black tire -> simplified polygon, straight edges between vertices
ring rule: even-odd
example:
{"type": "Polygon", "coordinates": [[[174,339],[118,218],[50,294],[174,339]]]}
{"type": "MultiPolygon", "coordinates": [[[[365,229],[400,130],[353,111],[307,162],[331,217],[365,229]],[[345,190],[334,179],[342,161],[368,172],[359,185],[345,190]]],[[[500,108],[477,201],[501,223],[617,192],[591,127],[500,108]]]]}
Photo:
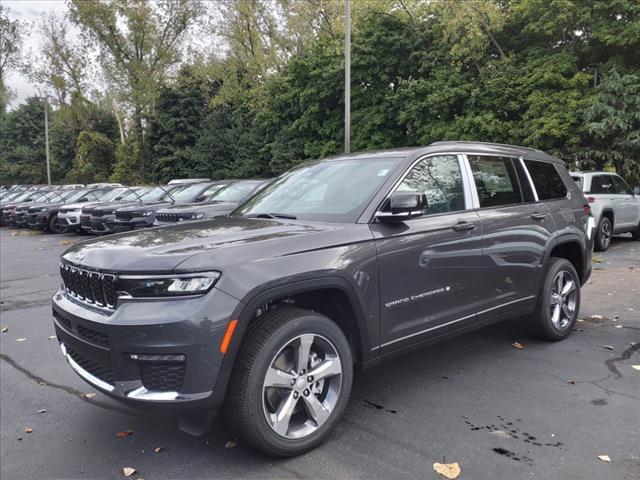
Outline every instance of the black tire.
{"type": "Polygon", "coordinates": [[[611,220],[607,217],[603,216],[600,221],[597,227],[595,236],[594,251],[607,251],[610,246],[611,242],[612,232],[612,225],[611,220]]]}
{"type": "MultiPolygon", "coordinates": [[[[543,339],[553,341],[562,340],[568,336],[574,327],[579,313],[581,296],[579,276],[573,264],[564,258],[550,257],[545,264],[545,277],[538,293],[536,309],[529,319],[534,334],[543,339]],[[575,288],[575,295],[571,297],[571,302],[564,300],[561,305],[567,304],[567,310],[573,305],[572,315],[567,315],[566,325],[561,320],[559,325],[553,321],[552,306],[552,295],[557,288],[555,281],[560,273],[564,271],[564,275],[570,275],[575,288]]],[[[561,307],[561,314],[564,318],[567,312],[561,307]]]]}
{"type": "Polygon", "coordinates": [[[281,307],[262,316],[248,329],[237,356],[226,401],[229,423],[243,441],[266,454],[277,457],[289,457],[302,454],[316,447],[326,440],[338,422],[347,404],[351,390],[353,375],[353,362],[350,344],[341,329],[336,324],[326,317],[317,313],[293,307],[281,307]],[[263,407],[265,392],[263,385],[267,371],[270,367],[273,359],[292,341],[304,334],[311,334],[322,337],[331,343],[339,357],[342,368],[341,376],[335,380],[340,389],[333,409],[325,421],[313,432],[301,438],[289,438],[277,434],[268,422],[263,407]]]}
{"type": "Polygon", "coordinates": [[[58,216],[59,215],[55,214],[50,217],[50,218],[47,224],[46,230],[50,233],[57,234],[63,233],[63,228],[59,226],[58,221],[58,216]]]}

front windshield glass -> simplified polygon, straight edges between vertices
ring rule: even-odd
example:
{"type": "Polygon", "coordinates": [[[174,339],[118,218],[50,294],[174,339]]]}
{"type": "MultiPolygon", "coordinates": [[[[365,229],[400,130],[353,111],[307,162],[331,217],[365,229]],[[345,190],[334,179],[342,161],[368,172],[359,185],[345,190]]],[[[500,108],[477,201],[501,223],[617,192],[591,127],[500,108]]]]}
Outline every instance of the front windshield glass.
{"type": "Polygon", "coordinates": [[[128,193],[124,194],[119,201],[127,202],[132,201],[136,201],[143,197],[145,193],[150,192],[150,187],[143,187],[136,189],[129,189],[128,193]]]}
{"type": "Polygon", "coordinates": [[[196,197],[203,189],[203,185],[191,185],[180,190],[172,194],[173,199],[177,202],[189,202],[193,201],[196,197]]]}
{"type": "Polygon", "coordinates": [[[88,193],[88,191],[86,190],[79,190],[74,192],[70,195],[65,197],[64,199],[65,203],[74,203],[88,193]]]}
{"type": "Polygon", "coordinates": [[[32,195],[32,192],[25,192],[23,193],[12,193],[5,196],[5,197],[1,200],[9,202],[7,201],[19,202],[27,198],[31,195],[32,195]]]}
{"type": "Polygon", "coordinates": [[[156,187],[141,197],[141,202],[149,203],[157,201],[163,198],[162,197],[167,195],[167,191],[170,191],[170,188],[156,187]]]}
{"type": "Polygon", "coordinates": [[[239,202],[254,190],[258,184],[255,182],[238,182],[230,185],[214,194],[209,200],[220,202],[239,202]]]}
{"type": "Polygon", "coordinates": [[[400,159],[389,158],[354,159],[323,161],[293,170],[285,174],[234,211],[233,215],[252,216],[258,215],[291,216],[300,219],[347,223],[355,222],[361,214],[368,203],[400,159]]]}
{"type": "Polygon", "coordinates": [[[130,189],[124,187],[122,188],[118,188],[111,190],[107,192],[98,199],[98,201],[103,202],[109,202],[120,197],[124,194],[130,189]]]}

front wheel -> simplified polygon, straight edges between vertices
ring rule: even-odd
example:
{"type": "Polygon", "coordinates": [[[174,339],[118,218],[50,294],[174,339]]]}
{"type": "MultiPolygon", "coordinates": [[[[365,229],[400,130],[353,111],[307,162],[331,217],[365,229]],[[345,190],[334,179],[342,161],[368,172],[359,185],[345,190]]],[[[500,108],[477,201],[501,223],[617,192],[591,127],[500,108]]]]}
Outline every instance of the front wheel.
{"type": "Polygon", "coordinates": [[[597,228],[595,238],[595,251],[607,251],[610,245],[613,231],[612,224],[610,219],[606,217],[602,217],[597,228]]]}
{"type": "Polygon", "coordinates": [[[547,340],[556,341],[566,338],[574,327],[579,312],[581,296],[579,276],[572,263],[565,259],[552,257],[547,261],[545,278],[538,295],[536,310],[532,316],[531,321],[534,332],[540,337],[547,340]]]}
{"type": "Polygon", "coordinates": [[[47,231],[51,233],[58,234],[63,233],[63,229],[60,225],[58,221],[58,216],[59,215],[55,214],[50,217],[50,218],[47,224],[47,231]]]}
{"type": "Polygon", "coordinates": [[[341,329],[328,318],[317,313],[296,308],[282,307],[263,315],[249,328],[236,360],[227,401],[231,423],[242,440],[271,456],[286,457],[298,455],[314,448],[326,440],[339,420],[347,404],[351,389],[353,376],[353,363],[350,345],[341,329]]]}

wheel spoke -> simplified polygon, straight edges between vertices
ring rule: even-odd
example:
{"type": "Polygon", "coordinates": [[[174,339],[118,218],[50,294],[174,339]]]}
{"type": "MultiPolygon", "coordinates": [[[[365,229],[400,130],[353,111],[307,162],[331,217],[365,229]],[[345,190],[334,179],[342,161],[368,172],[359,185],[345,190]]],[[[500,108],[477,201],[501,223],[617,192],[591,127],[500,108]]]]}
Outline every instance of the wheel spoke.
{"type": "Polygon", "coordinates": [[[560,297],[559,295],[554,293],[554,295],[553,293],[550,300],[550,304],[551,306],[556,305],[560,303],[560,297]]]}
{"type": "Polygon", "coordinates": [[[264,384],[265,387],[283,388],[292,388],[292,384],[295,377],[291,374],[277,368],[273,367],[269,367],[266,374],[264,384]]]}
{"type": "Polygon", "coordinates": [[[330,416],[331,412],[313,393],[311,395],[303,397],[308,412],[312,419],[316,422],[317,426],[321,426],[327,419],[330,416]]]}
{"type": "Polygon", "coordinates": [[[556,305],[555,305],[551,320],[556,325],[558,325],[560,320],[561,310],[561,308],[559,304],[558,304],[556,305]]]}
{"type": "Polygon", "coordinates": [[[341,365],[339,360],[335,357],[326,359],[319,365],[314,368],[308,372],[308,375],[313,377],[314,381],[318,381],[331,376],[337,375],[342,373],[341,365]]]}
{"type": "Polygon", "coordinates": [[[290,421],[296,405],[299,399],[294,397],[294,393],[292,390],[288,395],[280,404],[276,412],[272,415],[274,431],[280,435],[285,436],[288,430],[290,421]]]}
{"type": "Polygon", "coordinates": [[[561,292],[561,294],[566,296],[567,295],[575,290],[575,282],[571,280],[570,280],[565,283],[563,288],[561,292]]]}
{"type": "Polygon", "coordinates": [[[564,271],[560,271],[557,276],[556,279],[556,283],[555,287],[556,293],[560,293],[562,290],[564,282],[564,271]]]}
{"type": "Polygon", "coordinates": [[[568,304],[564,303],[566,304],[562,305],[562,310],[565,315],[566,315],[568,321],[569,319],[570,321],[572,314],[572,312],[568,305],[568,304]]]}
{"type": "Polygon", "coordinates": [[[300,337],[300,341],[297,350],[296,355],[297,353],[296,368],[297,372],[301,372],[303,370],[308,370],[308,366],[310,353],[314,338],[314,334],[305,334],[300,337]]]}

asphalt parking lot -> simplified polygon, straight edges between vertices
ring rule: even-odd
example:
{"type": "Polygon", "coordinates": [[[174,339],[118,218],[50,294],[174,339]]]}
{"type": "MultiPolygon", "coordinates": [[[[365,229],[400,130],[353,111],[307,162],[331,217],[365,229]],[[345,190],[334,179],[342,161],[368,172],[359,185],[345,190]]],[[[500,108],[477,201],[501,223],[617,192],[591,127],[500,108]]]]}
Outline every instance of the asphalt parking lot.
{"type": "Polygon", "coordinates": [[[640,364],[640,244],[629,237],[616,238],[609,252],[596,256],[595,270],[584,290],[578,329],[563,343],[545,343],[529,337],[516,320],[499,324],[400,358],[356,376],[351,401],[344,418],[328,443],[303,457],[276,461],[239,444],[221,419],[217,419],[209,435],[194,438],[177,430],[175,419],[153,417],[130,410],[99,393],[90,398],[83,395],[95,391],[72,372],[60,355],[51,320],[49,300],[58,284],[58,255],[80,236],[26,235],[17,230],[0,230],[1,269],[0,402],[1,478],[123,478],[122,467],[133,467],[138,472],[130,478],[399,478],[438,479],[433,462],[459,462],[462,479],[640,479],[640,372],[631,366],[640,364]],[[131,429],[132,434],[120,439],[117,433],[131,429]],[[598,455],[609,455],[610,463],[600,460],[598,455]]]}

